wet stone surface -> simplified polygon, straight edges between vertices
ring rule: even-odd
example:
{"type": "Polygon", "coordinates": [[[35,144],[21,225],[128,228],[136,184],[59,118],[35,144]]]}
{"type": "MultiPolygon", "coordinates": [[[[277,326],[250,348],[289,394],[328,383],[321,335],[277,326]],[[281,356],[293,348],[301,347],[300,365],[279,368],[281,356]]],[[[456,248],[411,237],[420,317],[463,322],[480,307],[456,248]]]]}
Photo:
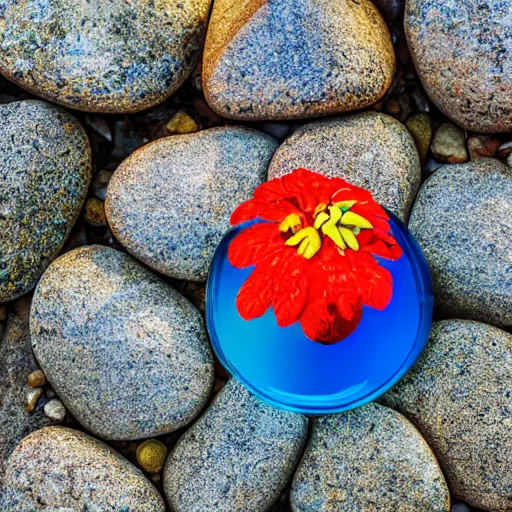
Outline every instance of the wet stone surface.
{"type": "Polygon", "coordinates": [[[87,137],[81,126],[70,114],[59,108],[41,101],[21,101],[0,106],[0,218],[0,303],[14,299],[30,291],[35,285],[38,278],[63,244],[78,216],[90,180],[91,168],[91,155],[87,137]]]}
{"type": "Polygon", "coordinates": [[[136,112],[152,106],[166,99],[184,82],[199,60],[210,0],[161,1],[139,0],[135,2],[122,0],[76,2],[72,0],[22,0],[4,3],[0,20],[0,73],[33,93],[72,108],[88,111],[111,112],[136,112]]]}
{"type": "Polygon", "coordinates": [[[93,433],[105,439],[125,440],[142,439],[177,430],[192,420],[205,404],[213,384],[213,362],[202,319],[198,311],[181,295],[126,254],[102,246],[90,246],[71,251],[55,261],[44,274],[36,290],[31,311],[31,338],[34,352],[46,376],[66,407],[81,424],[93,433]]]}

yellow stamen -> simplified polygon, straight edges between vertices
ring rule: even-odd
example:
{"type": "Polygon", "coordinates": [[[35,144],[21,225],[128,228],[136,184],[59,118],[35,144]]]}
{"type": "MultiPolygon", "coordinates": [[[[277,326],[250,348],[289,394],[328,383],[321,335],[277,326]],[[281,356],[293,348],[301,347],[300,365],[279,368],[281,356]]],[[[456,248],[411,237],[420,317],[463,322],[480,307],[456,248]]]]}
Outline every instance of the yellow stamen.
{"type": "Polygon", "coordinates": [[[320,203],[315,209],[313,216],[316,217],[319,213],[324,211],[327,207],[328,206],[324,203],[320,203]]]}
{"type": "Polygon", "coordinates": [[[300,216],[294,213],[289,215],[280,223],[279,230],[282,232],[286,232],[291,229],[294,233],[297,228],[300,228],[301,224],[301,220],[300,216]]]}
{"type": "Polygon", "coordinates": [[[359,250],[359,244],[355,236],[351,230],[347,228],[341,226],[339,230],[344,240],[350,249],[357,251],[359,250]]]}
{"type": "Polygon", "coordinates": [[[288,246],[295,246],[299,244],[298,253],[308,259],[312,258],[321,248],[321,238],[317,230],[314,227],[310,226],[302,229],[288,239],[285,243],[288,246]]]}
{"type": "Polygon", "coordinates": [[[350,209],[357,201],[353,200],[344,200],[346,201],[341,201],[334,204],[334,206],[336,206],[342,210],[342,211],[346,211],[350,209]]]}
{"type": "Polygon", "coordinates": [[[347,211],[341,218],[341,222],[342,224],[354,226],[363,229],[369,229],[373,228],[372,224],[368,220],[361,216],[353,212],[347,211]]]}
{"type": "Polygon", "coordinates": [[[347,248],[340,233],[338,230],[337,225],[338,222],[341,218],[341,211],[339,208],[331,206],[329,207],[330,215],[329,219],[322,226],[322,232],[332,240],[336,245],[342,249],[347,248]]]}
{"type": "Polygon", "coordinates": [[[324,222],[325,222],[329,219],[329,215],[325,212],[320,212],[316,217],[314,224],[315,229],[320,229],[320,228],[324,222]]]}

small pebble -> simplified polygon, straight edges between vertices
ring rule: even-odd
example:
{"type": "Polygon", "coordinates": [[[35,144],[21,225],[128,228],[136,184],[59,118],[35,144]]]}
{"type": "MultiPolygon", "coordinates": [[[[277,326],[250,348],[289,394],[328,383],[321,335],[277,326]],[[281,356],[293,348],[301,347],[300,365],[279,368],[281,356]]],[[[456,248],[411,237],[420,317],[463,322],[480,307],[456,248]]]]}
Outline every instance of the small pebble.
{"type": "Polygon", "coordinates": [[[506,159],[512,152],[512,141],[508,141],[508,142],[502,144],[499,148],[499,158],[502,159],[506,159]]]}
{"type": "Polygon", "coordinates": [[[465,145],[465,131],[451,123],[443,123],[438,129],[435,134],[432,142],[431,149],[433,154],[439,161],[453,163],[462,163],[468,161],[468,156],[465,145]]]}
{"type": "Polygon", "coordinates": [[[66,410],[62,402],[58,399],[51,399],[44,407],[44,412],[46,416],[52,420],[59,422],[64,420],[66,414],[66,410]]]}
{"type": "Polygon", "coordinates": [[[95,177],[91,186],[91,191],[94,196],[103,201],[104,201],[106,197],[107,187],[113,173],[110,171],[104,170],[100,170],[95,177]]]}
{"type": "Polygon", "coordinates": [[[260,128],[265,132],[279,139],[283,139],[290,133],[291,129],[291,125],[286,123],[263,123],[260,128]]]}
{"type": "Polygon", "coordinates": [[[386,108],[388,114],[395,116],[400,114],[401,110],[400,103],[396,100],[393,99],[388,101],[386,108]]]}
{"type": "Polygon", "coordinates": [[[106,226],[107,224],[104,207],[104,202],[96,197],[92,197],[87,200],[85,206],[85,210],[84,215],[85,221],[89,224],[93,226],[98,227],[106,226]]]}
{"type": "Polygon", "coordinates": [[[0,322],[2,322],[6,320],[7,312],[7,308],[4,306],[0,306],[0,322]]]}
{"type": "Polygon", "coordinates": [[[51,399],[56,397],[56,394],[54,390],[50,388],[47,388],[45,393],[46,397],[46,398],[51,399]]]}
{"type": "Polygon", "coordinates": [[[159,441],[155,439],[150,439],[139,445],[136,452],[137,461],[144,470],[150,473],[160,473],[164,465],[167,454],[167,447],[159,441]]]}
{"type": "Polygon", "coordinates": [[[475,160],[479,158],[485,158],[494,157],[498,151],[500,147],[500,140],[496,138],[487,136],[474,136],[469,139],[468,144],[468,148],[471,160],[475,160]]]}
{"type": "Polygon", "coordinates": [[[197,132],[199,128],[196,122],[189,114],[184,111],[179,111],[171,119],[166,126],[167,130],[171,133],[184,134],[197,132]]]}
{"type": "Polygon", "coordinates": [[[451,512],[471,512],[471,510],[469,506],[463,503],[457,503],[453,505],[451,509],[451,512]]]}
{"type": "Polygon", "coordinates": [[[408,129],[415,143],[422,163],[424,162],[428,152],[432,138],[433,132],[430,117],[426,114],[421,114],[411,117],[405,124],[406,128],[408,129]]]}
{"type": "Polygon", "coordinates": [[[510,154],[509,154],[506,160],[507,165],[512,168],[512,153],[510,154]]]}
{"type": "Polygon", "coordinates": [[[30,390],[29,390],[26,397],[26,408],[27,412],[32,413],[34,410],[36,406],[39,399],[41,398],[42,394],[42,389],[40,388],[34,388],[30,390]]]}
{"type": "Polygon", "coordinates": [[[41,387],[45,385],[46,383],[46,378],[42,370],[38,369],[29,374],[27,378],[27,382],[29,386],[34,387],[41,387]]]}

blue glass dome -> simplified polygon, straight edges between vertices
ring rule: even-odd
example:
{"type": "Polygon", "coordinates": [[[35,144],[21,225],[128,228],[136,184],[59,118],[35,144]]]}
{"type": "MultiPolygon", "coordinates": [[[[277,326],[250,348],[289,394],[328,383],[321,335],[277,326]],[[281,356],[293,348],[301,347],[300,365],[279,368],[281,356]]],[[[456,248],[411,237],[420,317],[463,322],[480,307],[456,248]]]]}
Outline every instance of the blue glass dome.
{"type": "Polygon", "coordinates": [[[327,345],[317,343],[307,338],[298,322],[286,327],[278,327],[273,309],[269,308],[263,316],[247,321],[239,315],[235,302],[240,289],[254,268],[237,269],[229,263],[227,255],[228,247],[233,238],[252,223],[243,224],[230,231],[224,238],[217,249],[211,265],[207,287],[207,323],[213,347],[220,361],[230,373],[246,385],[249,390],[268,403],[284,409],[311,415],[334,413],[352,409],[375,399],[396,383],[413,365],[426,344],[432,323],[433,299],[432,284],[427,263],[415,240],[401,221],[389,211],[391,232],[403,251],[402,256],[394,262],[377,256],[376,261],[391,273],[393,280],[393,295],[387,307],[382,312],[364,305],[361,321],[353,332],[338,343],[327,345]]]}

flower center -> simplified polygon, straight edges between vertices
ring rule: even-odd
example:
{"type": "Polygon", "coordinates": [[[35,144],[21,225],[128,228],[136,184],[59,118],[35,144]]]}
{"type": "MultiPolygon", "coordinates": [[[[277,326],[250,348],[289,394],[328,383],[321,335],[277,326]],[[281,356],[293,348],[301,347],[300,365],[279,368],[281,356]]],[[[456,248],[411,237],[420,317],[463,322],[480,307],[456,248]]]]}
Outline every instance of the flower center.
{"type": "Polygon", "coordinates": [[[327,236],[335,243],[342,256],[347,248],[358,252],[359,248],[357,236],[362,229],[373,229],[372,225],[367,219],[349,210],[357,201],[342,201],[331,205],[319,204],[313,214],[314,222],[313,226],[302,227],[302,220],[300,215],[294,213],[287,216],[279,227],[281,232],[291,232],[291,236],[284,242],[288,246],[298,246],[297,253],[308,259],[312,258],[322,247],[322,236],[327,236]]]}

